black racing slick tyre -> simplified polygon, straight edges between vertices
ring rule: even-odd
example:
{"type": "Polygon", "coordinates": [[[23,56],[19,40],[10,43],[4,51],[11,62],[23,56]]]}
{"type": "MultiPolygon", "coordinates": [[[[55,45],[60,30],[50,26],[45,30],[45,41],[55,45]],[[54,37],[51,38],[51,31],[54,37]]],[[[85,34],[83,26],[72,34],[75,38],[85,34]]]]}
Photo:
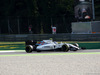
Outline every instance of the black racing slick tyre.
{"type": "Polygon", "coordinates": [[[41,50],[37,50],[37,52],[41,52],[41,50]]]}
{"type": "Polygon", "coordinates": [[[68,52],[69,50],[69,46],[65,44],[65,45],[62,46],[61,50],[65,52],[68,52]]]}
{"type": "Polygon", "coordinates": [[[76,50],[78,49],[74,50],[72,51],[78,51],[76,50]]]}
{"type": "Polygon", "coordinates": [[[26,51],[28,53],[32,53],[33,49],[31,45],[30,45],[26,46],[25,52],[26,51]]]}

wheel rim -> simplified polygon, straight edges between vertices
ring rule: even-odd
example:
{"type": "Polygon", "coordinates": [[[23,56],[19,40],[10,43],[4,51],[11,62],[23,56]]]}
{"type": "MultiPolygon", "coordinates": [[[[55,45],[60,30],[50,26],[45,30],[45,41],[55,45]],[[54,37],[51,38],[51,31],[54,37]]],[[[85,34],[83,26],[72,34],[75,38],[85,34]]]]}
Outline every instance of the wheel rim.
{"type": "Polygon", "coordinates": [[[26,52],[28,53],[32,52],[31,48],[28,46],[26,48],[26,52]]]}
{"type": "Polygon", "coordinates": [[[68,48],[65,44],[63,47],[62,45],[62,50],[66,52],[68,51],[68,48]]]}

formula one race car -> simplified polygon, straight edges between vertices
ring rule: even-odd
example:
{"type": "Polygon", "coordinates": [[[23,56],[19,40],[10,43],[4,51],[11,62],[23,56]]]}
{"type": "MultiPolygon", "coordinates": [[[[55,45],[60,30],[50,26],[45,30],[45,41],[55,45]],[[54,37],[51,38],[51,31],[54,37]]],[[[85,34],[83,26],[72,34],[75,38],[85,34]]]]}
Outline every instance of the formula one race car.
{"type": "Polygon", "coordinates": [[[68,50],[76,51],[80,49],[78,44],[76,42],[75,44],[63,43],[62,42],[60,43],[54,42],[56,41],[49,40],[45,40],[38,42],[31,40],[25,42],[26,46],[25,50],[27,53],[31,53],[33,51],[37,51],[37,52],[50,50],[54,50],[54,51],[58,50],[66,52],[70,51],[68,50]]]}

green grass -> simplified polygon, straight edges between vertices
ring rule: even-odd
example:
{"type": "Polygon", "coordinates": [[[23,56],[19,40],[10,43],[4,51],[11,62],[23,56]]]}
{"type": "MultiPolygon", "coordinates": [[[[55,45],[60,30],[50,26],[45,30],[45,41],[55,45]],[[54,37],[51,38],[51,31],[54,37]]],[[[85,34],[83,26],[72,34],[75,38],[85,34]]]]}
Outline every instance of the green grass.
{"type": "Polygon", "coordinates": [[[0,42],[0,50],[24,50],[25,48],[25,42],[0,42]]]}
{"type": "Polygon", "coordinates": [[[0,42],[0,44],[25,44],[25,42],[0,42]]]}
{"type": "MultiPolygon", "coordinates": [[[[100,43],[100,41],[61,41],[64,43],[100,43]]],[[[59,41],[58,43],[60,43],[59,41]]]]}
{"type": "MultiPolygon", "coordinates": [[[[61,41],[59,42],[58,43],[62,42],[65,43],[100,43],[100,41],[61,41]]],[[[0,42],[0,44],[25,44],[25,42],[0,42]]]]}
{"type": "MultiPolygon", "coordinates": [[[[0,42],[0,50],[25,50],[25,42],[0,42]]],[[[63,43],[78,43],[80,47],[84,47],[88,49],[100,49],[100,41],[63,41],[63,43]]],[[[59,41],[58,43],[60,43],[59,41]]]]}

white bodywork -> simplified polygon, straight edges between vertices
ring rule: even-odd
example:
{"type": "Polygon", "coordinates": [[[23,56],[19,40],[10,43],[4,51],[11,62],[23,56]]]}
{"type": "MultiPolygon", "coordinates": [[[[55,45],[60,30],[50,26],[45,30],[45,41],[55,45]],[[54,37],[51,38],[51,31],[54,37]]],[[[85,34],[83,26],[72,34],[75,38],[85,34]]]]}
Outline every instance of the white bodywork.
{"type": "Polygon", "coordinates": [[[39,50],[52,50],[62,48],[63,45],[65,44],[70,48],[68,49],[73,50],[78,49],[76,50],[80,49],[80,48],[71,44],[65,43],[62,43],[62,41],[59,45],[57,42],[53,42],[52,40],[42,40],[46,43],[45,44],[37,46],[36,49],[39,50]]]}

